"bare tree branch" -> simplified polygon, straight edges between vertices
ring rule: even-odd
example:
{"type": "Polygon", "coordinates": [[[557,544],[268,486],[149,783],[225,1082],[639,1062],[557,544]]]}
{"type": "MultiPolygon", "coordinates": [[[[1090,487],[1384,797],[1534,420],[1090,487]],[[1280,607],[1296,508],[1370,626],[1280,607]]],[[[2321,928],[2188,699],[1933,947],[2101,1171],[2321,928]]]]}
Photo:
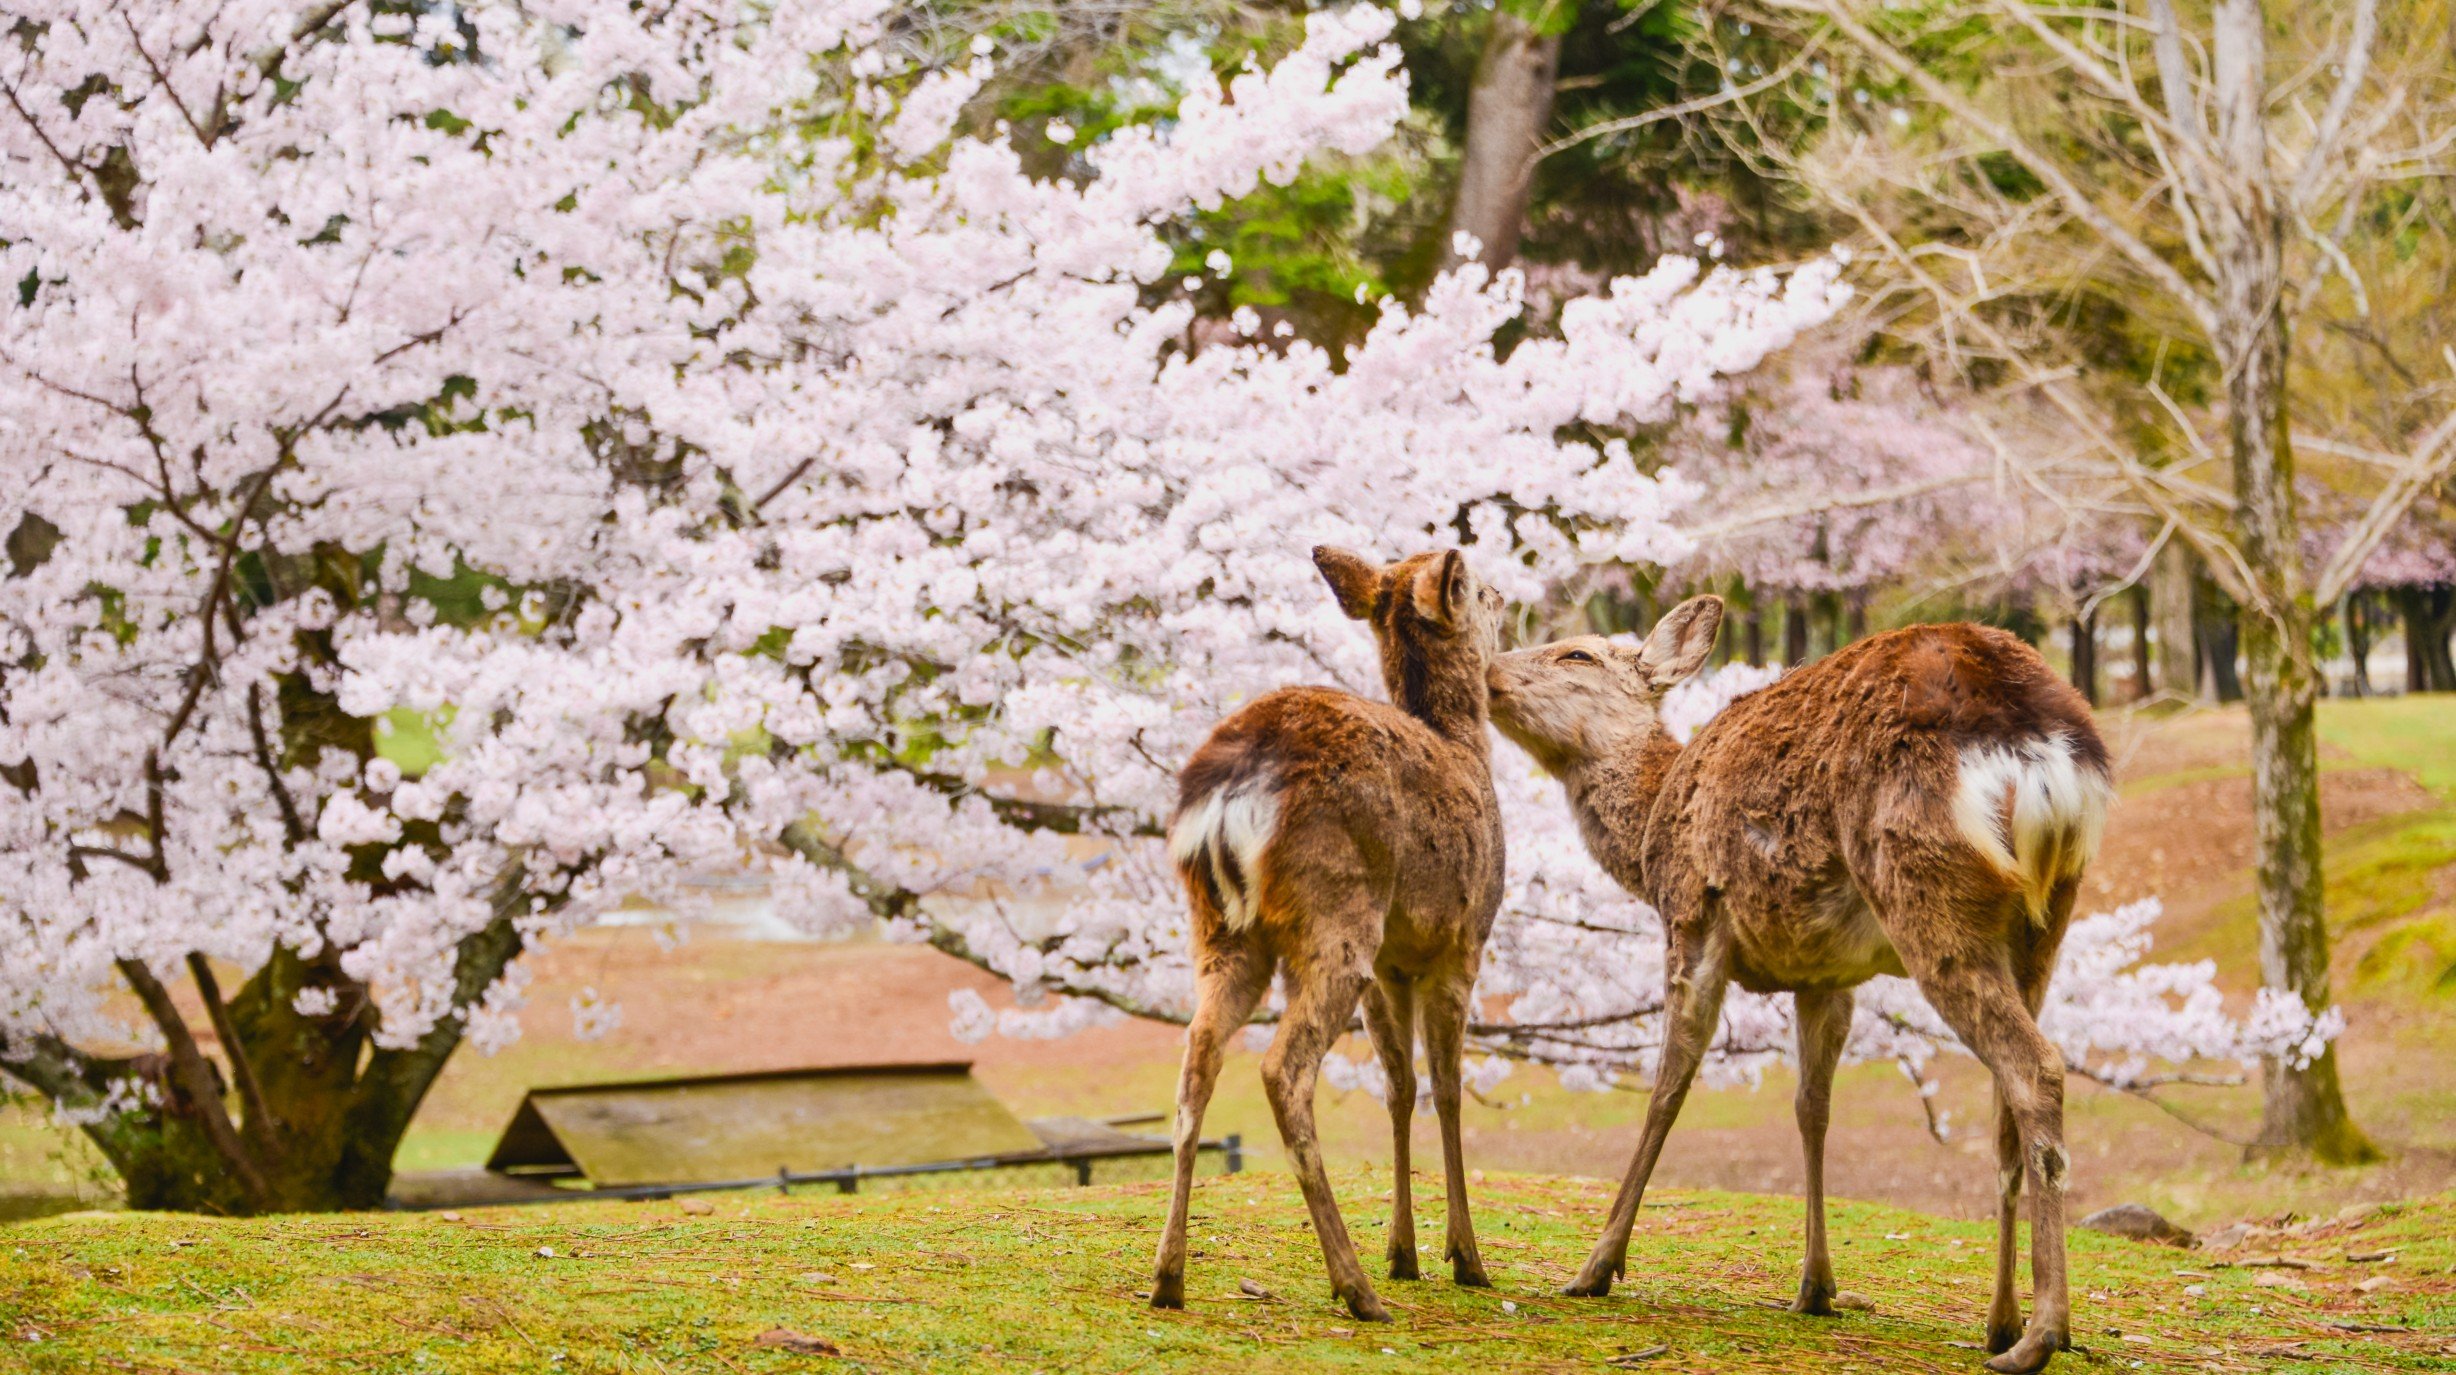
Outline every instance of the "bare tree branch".
{"type": "Polygon", "coordinates": [[[2004,150],[2047,186],[2070,214],[2188,311],[2212,340],[2220,336],[2221,322],[2215,303],[2144,241],[2114,220],[2073,179],[2063,164],[2045,155],[1852,16],[1839,0],[1772,0],[1778,8],[1821,13],[1871,57],[1917,87],[1928,99],[2004,150]]]}
{"type": "Polygon", "coordinates": [[[2298,215],[2308,208],[2321,185],[2321,177],[2334,155],[2348,116],[2367,77],[2377,38],[2377,0],[2358,0],[2341,65],[2340,77],[2297,172],[2290,192],[2291,202],[2298,215]]]}

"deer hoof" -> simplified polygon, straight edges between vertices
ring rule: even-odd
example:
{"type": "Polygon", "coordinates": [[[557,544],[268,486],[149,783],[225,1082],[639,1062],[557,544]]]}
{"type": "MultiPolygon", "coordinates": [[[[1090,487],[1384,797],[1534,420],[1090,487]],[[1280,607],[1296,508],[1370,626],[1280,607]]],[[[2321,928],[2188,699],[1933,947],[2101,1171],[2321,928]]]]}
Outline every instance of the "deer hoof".
{"type": "Polygon", "coordinates": [[[1560,1291],[1565,1297],[1605,1297],[1611,1292],[1614,1277],[1609,1270],[1595,1271],[1591,1268],[1586,1271],[1582,1271],[1578,1278],[1560,1291]]]}
{"type": "MultiPolygon", "coordinates": [[[[1831,1317],[1838,1315],[1833,1301],[1836,1291],[1829,1285],[1821,1285],[1803,1282],[1790,1307],[1792,1313],[1808,1316],[1831,1317]]],[[[1991,1351],[1999,1351],[2003,1348],[1990,1347],[1991,1351]]]]}
{"type": "Polygon", "coordinates": [[[1183,1280],[1182,1274],[1155,1278],[1149,1301],[1151,1308],[1165,1310],[1180,1310],[1184,1309],[1183,1280]]]}
{"type": "Polygon", "coordinates": [[[1392,1321],[1391,1315],[1375,1294],[1368,1288],[1360,1288],[1346,1295],[1346,1304],[1351,1314],[1361,1322],[1388,1323],[1392,1321]]]}
{"type": "Polygon", "coordinates": [[[2022,1322],[2017,1312],[2011,1318],[2003,1320],[1991,1320],[1986,1337],[1985,1348],[1990,1355],[1998,1355],[2010,1350],[2020,1341],[2023,1331],[2022,1322]]]}
{"type": "Polygon", "coordinates": [[[1987,1369],[2002,1375],[2032,1375],[2044,1369],[2064,1340],[2062,1334],[2038,1331],[2026,1334],[2009,1349],[1989,1359],[1985,1364],[1987,1369]]]}
{"type": "Polygon", "coordinates": [[[1416,1251],[1411,1247],[1404,1250],[1393,1248],[1388,1255],[1389,1277],[1395,1281],[1413,1281],[1421,1278],[1420,1267],[1416,1251]]]}
{"type": "Polygon", "coordinates": [[[1453,1281],[1457,1286],[1475,1288],[1492,1288],[1492,1284],[1478,1259],[1470,1257],[1453,1257],[1453,1281]]]}

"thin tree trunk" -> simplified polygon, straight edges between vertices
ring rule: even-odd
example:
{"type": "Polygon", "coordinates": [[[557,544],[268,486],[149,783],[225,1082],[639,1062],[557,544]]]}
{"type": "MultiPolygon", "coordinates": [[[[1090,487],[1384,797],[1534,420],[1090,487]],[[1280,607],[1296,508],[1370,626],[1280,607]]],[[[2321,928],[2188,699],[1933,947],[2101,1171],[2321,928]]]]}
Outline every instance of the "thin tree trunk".
{"type": "Polygon", "coordinates": [[[2150,685],[2149,644],[2149,589],[2147,584],[2135,582],[2129,595],[2132,605],[2132,700],[2136,702],[2146,701],[2155,688],[2150,685]]]}
{"type": "Polygon", "coordinates": [[[1796,667],[1806,663],[1810,655],[1809,632],[1809,608],[1804,596],[1795,594],[1786,602],[1784,612],[1784,662],[1786,667],[1796,667]]]}
{"type": "Polygon", "coordinates": [[[2070,675],[2073,684],[2093,707],[2099,704],[2100,698],[2096,637],[2096,617],[2094,611],[2086,615],[2075,615],[2069,623],[2070,675]]]}
{"type": "Polygon", "coordinates": [[[1451,242],[1443,246],[1445,267],[1463,260],[1456,247],[1458,234],[1470,235],[1479,249],[1478,260],[1497,271],[1515,260],[1532,189],[1536,153],[1551,118],[1562,41],[1555,11],[1565,11],[1570,0],[1549,0],[1533,22],[1503,4],[1496,6],[1470,91],[1458,186],[1449,221],[1451,242]]]}
{"type": "Polygon", "coordinates": [[[2200,674],[2194,622],[2194,593],[2195,577],[2192,554],[2180,538],[2168,540],[2153,565],[2148,593],[2156,640],[2154,690],[2188,699],[2200,693],[2200,674]]]}
{"type": "Polygon", "coordinates": [[[1749,666],[1762,668],[1765,663],[1764,617],[1761,611],[1752,608],[1743,619],[1745,642],[1745,659],[1749,666]]]}
{"type": "Polygon", "coordinates": [[[2370,628],[2365,605],[2367,593],[2353,590],[2341,598],[2339,610],[2351,672],[2348,687],[2351,696],[2366,697],[2373,695],[2367,665],[2370,646],[2370,628]]]}
{"type": "Polygon", "coordinates": [[[2242,700],[2244,695],[2237,664],[2240,647],[2240,614],[2223,592],[2206,579],[2200,579],[2195,608],[2195,641],[2197,648],[2199,696],[2206,701],[2230,703],[2242,700]]]}
{"type": "Polygon", "coordinates": [[[1846,629],[1847,642],[1856,642],[1867,637],[1868,629],[1867,596],[1864,589],[1855,589],[1848,595],[1846,629]]]}

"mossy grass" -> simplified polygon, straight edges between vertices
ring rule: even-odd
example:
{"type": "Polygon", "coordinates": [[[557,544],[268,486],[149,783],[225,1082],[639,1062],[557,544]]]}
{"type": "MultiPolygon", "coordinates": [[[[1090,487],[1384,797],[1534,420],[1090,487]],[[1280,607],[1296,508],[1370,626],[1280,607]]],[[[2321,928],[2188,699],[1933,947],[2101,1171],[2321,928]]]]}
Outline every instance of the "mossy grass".
{"type": "MultiPolygon", "coordinates": [[[[1476,1184],[1476,1212],[1495,1290],[1376,1280],[1397,1321],[1386,1327],[1358,1324],[1332,1303],[1293,1183],[1279,1174],[1207,1180],[1197,1192],[1186,1311],[1155,1313],[1141,1299],[1166,1194],[1160,1185],[843,1197],[830,1193],[720,1195],[703,1214],[673,1202],[580,1204],[437,1214],[361,1214],[226,1221],[157,1214],[77,1214],[0,1229],[0,1369],[37,1371],[722,1372],[813,1370],[1974,1371],[1992,1261],[1992,1226],[1843,1201],[1833,1211],[1839,1280],[1874,1309],[1814,1320],[1780,1311],[1795,1284],[1801,1205],[1791,1198],[1673,1191],[1648,1201],[1621,1289],[1601,1301],[1557,1298],[1609,1200],[1604,1181],[1497,1175],[1476,1184]],[[777,1327],[825,1340],[842,1354],[824,1357],[757,1343],[777,1327]]],[[[2223,1257],[2074,1234],[2075,1349],[2057,1369],[2444,1370],[2456,1348],[2456,1194],[2253,1246],[2311,1269],[2219,1265],[2223,1257]]],[[[1359,1168],[1337,1180],[1362,1251],[1378,1256],[1386,1178],[1359,1168]]],[[[1417,1184],[1438,1238],[1437,1177],[1417,1184]]]]}

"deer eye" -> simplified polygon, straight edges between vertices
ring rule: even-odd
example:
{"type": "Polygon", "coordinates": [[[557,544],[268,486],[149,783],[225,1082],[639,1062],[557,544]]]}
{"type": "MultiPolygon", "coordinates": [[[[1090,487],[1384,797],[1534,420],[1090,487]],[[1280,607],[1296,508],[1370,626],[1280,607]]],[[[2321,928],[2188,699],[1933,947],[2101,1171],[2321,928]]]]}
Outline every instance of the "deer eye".
{"type": "Polygon", "coordinates": [[[1582,650],[1570,650],[1560,656],[1560,662],[1592,664],[1598,661],[1589,653],[1582,650]]]}

